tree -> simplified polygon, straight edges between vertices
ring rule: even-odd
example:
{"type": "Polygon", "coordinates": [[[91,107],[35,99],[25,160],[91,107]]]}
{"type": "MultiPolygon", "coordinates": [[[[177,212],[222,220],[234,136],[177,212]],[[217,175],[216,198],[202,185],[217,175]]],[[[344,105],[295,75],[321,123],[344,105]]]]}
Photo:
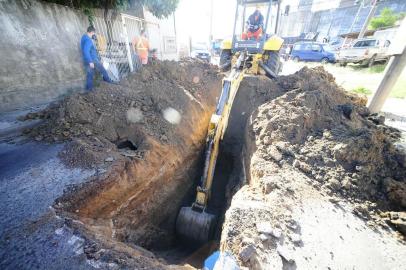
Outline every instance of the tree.
{"type": "Polygon", "coordinates": [[[385,7],[379,16],[372,19],[369,25],[369,28],[375,30],[381,28],[394,26],[397,20],[401,19],[404,15],[402,14],[396,14],[389,8],[385,7]]]}
{"type": "Polygon", "coordinates": [[[155,16],[159,18],[166,17],[173,13],[176,9],[179,2],[179,0],[139,0],[140,4],[144,6],[155,16]]]}
{"type": "Polygon", "coordinates": [[[173,13],[176,10],[179,0],[45,0],[45,1],[59,4],[69,6],[75,8],[81,9],[88,13],[95,8],[100,8],[105,10],[105,14],[109,10],[123,11],[128,9],[132,7],[143,6],[147,8],[153,15],[159,18],[166,17],[173,13]]]}
{"type": "Polygon", "coordinates": [[[119,13],[119,11],[124,11],[131,8],[135,9],[139,9],[145,7],[155,16],[159,18],[166,17],[173,13],[176,10],[179,0],[43,0],[45,1],[68,6],[80,9],[88,16],[90,24],[93,24],[93,9],[99,8],[104,10],[104,21],[106,26],[107,32],[107,37],[108,43],[112,43],[113,31],[113,25],[111,22],[115,20],[116,17],[119,13]]]}

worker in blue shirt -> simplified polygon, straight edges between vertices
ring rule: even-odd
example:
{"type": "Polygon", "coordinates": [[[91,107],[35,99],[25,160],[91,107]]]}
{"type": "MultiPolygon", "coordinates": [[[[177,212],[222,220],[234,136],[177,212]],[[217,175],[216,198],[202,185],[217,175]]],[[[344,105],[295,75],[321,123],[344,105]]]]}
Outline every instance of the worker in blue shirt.
{"type": "Polygon", "coordinates": [[[87,33],[82,36],[81,41],[81,45],[82,55],[86,71],[86,89],[90,91],[93,89],[93,81],[95,69],[99,71],[102,75],[104,81],[108,82],[112,82],[106,70],[101,63],[95,46],[92,39],[95,37],[95,29],[92,25],[87,28],[87,33]]]}

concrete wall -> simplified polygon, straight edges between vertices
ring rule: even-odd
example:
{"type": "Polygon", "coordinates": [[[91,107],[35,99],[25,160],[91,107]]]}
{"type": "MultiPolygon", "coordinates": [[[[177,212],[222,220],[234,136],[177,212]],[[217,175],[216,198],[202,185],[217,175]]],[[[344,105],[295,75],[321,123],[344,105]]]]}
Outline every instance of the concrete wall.
{"type": "Polygon", "coordinates": [[[0,0],[0,112],[8,111],[23,107],[46,103],[72,91],[83,88],[84,80],[84,73],[79,44],[81,36],[85,31],[88,24],[87,17],[79,12],[63,6],[31,0],[0,0]]]}

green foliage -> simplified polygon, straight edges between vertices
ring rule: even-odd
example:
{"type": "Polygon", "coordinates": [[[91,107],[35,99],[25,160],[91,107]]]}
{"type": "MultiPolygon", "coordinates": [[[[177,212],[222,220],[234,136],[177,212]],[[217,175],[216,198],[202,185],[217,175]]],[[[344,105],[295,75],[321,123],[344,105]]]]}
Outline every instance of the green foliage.
{"type": "Polygon", "coordinates": [[[85,14],[89,16],[89,21],[91,21],[92,14],[91,9],[98,8],[105,9],[114,9],[119,11],[123,11],[135,6],[144,6],[155,16],[159,18],[166,17],[173,13],[176,9],[180,0],[43,0],[45,1],[72,7],[73,8],[81,9],[85,14]]]}
{"type": "Polygon", "coordinates": [[[377,65],[373,65],[372,67],[370,67],[368,71],[371,73],[382,73],[384,70],[386,66],[386,64],[381,64],[377,65]]]}
{"type": "Polygon", "coordinates": [[[395,25],[396,21],[401,19],[406,16],[404,12],[397,14],[396,14],[389,8],[385,7],[382,11],[380,15],[371,19],[369,26],[370,29],[374,30],[385,27],[390,27],[395,25]]]}
{"type": "Polygon", "coordinates": [[[82,12],[88,17],[89,25],[93,25],[94,21],[94,14],[92,9],[90,8],[85,7],[87,8],[81,8],[82,12]]]}
{"type": "Polygon", "coordinates": [[[180,0],[140,0],[141,4],[145,6],[154,16],[159,17],[157,18],[167,17],[175,11],[178,5],[179,1],[180,0]]]}
{"type": "Polygon", "coordinates": [[[353,89],[350,91],[356,93],[361,94],[368,95],[372,94],[372,91],[364,87],[358,87],[353,89]]]}

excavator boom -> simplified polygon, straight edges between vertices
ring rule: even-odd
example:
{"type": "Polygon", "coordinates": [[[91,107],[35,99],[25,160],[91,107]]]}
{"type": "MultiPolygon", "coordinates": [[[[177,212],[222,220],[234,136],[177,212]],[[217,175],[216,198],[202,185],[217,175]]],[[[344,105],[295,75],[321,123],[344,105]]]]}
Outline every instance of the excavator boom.
{"type": "Polygon", "coordinates": [[[217,104],[216,111],[212,116],[209,124],[206,142],[205,163],[203,173],[200,184],[197,188],[197,192],[195,201],[191,207],[182,207],[178,215],[176,223],[176,230],[178,235],[182,238],[191,241],[201,243],[207,242],[210,238],[214,230],[216,221],[216,216],[206,212],[211,190],[220,143],[226,130],[233,102],[246,69],[240,69],[244,57],[243,53],[237,63],[233,68],[230,73],[223,81],[221,95],[217,104]]]}

